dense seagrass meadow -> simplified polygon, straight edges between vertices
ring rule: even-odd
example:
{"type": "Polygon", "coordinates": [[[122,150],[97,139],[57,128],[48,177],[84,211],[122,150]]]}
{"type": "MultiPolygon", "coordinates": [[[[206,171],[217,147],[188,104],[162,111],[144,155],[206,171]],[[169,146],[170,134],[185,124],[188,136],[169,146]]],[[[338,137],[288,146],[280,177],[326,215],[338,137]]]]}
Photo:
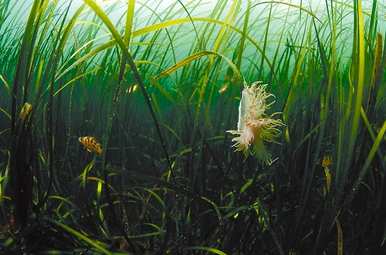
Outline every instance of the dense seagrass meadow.
{"type": "Polygon", "coordinates": [[[382,255],[386,252],[386,3],[378,0],[301,0],[295,1],[223,0],[0,0],[0,254],[132,254],[303,255],[382,255]]]}

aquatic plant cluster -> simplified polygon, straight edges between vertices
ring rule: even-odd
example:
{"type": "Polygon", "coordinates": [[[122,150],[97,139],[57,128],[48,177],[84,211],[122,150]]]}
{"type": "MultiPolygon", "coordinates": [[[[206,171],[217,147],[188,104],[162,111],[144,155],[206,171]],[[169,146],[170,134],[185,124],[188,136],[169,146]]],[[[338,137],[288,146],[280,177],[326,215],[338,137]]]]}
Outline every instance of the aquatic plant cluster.
{"type": "Polygon", "coordinates": [[[0,8],[0,254],[7,254],[292,254],[386,254],[386,194],[385,190],[386,152],[386,7],[383,1],[263,1],[241,0],[186,1],[136,0],[33,0],[29,1],[1,0],[0,8]]]}

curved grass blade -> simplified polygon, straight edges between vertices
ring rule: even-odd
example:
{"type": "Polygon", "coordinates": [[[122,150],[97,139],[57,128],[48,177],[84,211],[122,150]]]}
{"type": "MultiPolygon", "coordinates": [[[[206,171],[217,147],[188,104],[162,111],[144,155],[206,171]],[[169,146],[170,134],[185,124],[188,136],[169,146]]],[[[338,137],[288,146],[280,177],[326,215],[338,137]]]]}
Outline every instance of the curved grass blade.
{"type": "Polygon", "coordinates": [[[94,0],[83,0],[99,17],[107,27],[110,31],[112,35],[121,49],[132,71],[134,78],[140,86],[141,90],[154,123],[161,145],[163,151],[167,160],[169,167],[171,167],[171,163],[169,155],[167,151],[166,145],[162,135],[159,123],[151,101],[151,98],[147,91],[145,87],[144,81],[139,73],[134,61],[130,53],[127,48],[125,43],[118,31],[116,29],[111,21],[101,8],[98,5],[94,0]]]}
{"type": "Polygon", "coordinates": [[[227,255],[226,253],[218,249],[209,247],[199,246],[191,246],[193,247],[188,247],[184,249],[187,250],[191,250],[204,251],[208,252],[212,254],[223,255],[227,255]]]}
{"type": "Polygon", "coordinates": [[[209,56],[213,55],[218,56],[224,59],[228,64],[233,71],[237,76],[238,79],[241,80],[242,76],[238,68],[237,67],[230,59],[223,55],[219,53],[211,51],[200,51],[202,52],[195,53],[182,60],[171,67],[161,72],[156,79],[160,79],[161,78],[169,75],[174,72],[178,69],[189,64],[190,63],[205,56],[209,56]]]}
{"type": "Polygon", "coordinates": [[[79,240],[84,242],[103,254],[108,255],[113,255],[113,253],[112,253],[103,247],[94,240],[93,240],[85,235],[74,229],[64,224],[53,220],[49,220],[49,221],[58,226],[71,235],[79,240]]]}
{"type": "Polygon", "coordinates": [[[205,197],[201,197],[201,199],[207,202],[212,205],[216,213],[218,220],[221,226],[223,220],[222,217],[222,216],[218,207],[214,202],[209,199],[205,197]]]}

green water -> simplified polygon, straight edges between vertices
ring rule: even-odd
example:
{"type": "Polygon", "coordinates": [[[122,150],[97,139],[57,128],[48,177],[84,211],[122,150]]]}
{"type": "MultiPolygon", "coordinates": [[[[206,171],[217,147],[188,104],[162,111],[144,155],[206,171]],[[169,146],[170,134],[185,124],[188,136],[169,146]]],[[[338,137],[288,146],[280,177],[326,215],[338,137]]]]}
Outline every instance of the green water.
{"type": "Polygon", "coordinates": [[[336,254],[385,254],[385,224],[386,118],[386,9],[384,1],[253,1],[246,0],[116,1],[103,4],[93,1],[1,0],[0,9],[0,253],[9,254],[336,254]]]}

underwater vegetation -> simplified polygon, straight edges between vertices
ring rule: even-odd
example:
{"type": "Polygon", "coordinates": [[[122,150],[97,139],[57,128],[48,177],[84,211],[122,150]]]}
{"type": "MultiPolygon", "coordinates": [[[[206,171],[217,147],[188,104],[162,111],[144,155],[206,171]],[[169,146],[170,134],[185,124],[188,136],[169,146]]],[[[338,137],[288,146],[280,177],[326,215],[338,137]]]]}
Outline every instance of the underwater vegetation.
{"type": "Polygon", "coordinates": [[[1,0],[0,8],[0,254],[269,254],[289,255],[312,254],[386,254],[386,43],[386,7],[384,1],[324,1],[180,0],[172,1],[150,0],[1,0]]]}

